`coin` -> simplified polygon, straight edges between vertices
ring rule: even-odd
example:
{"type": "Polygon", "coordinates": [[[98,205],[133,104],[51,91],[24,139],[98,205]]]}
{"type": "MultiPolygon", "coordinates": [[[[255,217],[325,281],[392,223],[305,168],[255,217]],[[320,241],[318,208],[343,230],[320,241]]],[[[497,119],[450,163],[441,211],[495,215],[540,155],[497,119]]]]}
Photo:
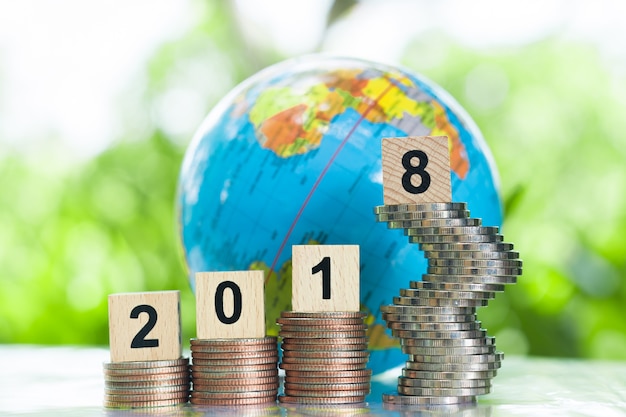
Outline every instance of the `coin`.
{"type": "Polygon", "coordinates": [[[455,243],[426,243],[420,244],[420,250],[425,252],[432,251],[481,251],[504,252],[513,250],[514,246],[512,243],[505,243],[499,242],[493,243],[465,243],[457,242],[455,243]]]}
{"type": "Polygon", "coordinates": [[[367,359],[369,356],[369,352],[365,350],[351,351],[295,351],[285,350],[283,353],[283,358],[290,358],[294,357],[307,358],[360,358],[367,359]]]}
{"type": "Polygon", "coordinates": [[[287,363],[283,362],[279,364],[279,368],[289,371],[297,370],[298,371],[322,371],[330,369],[334,371],[339,371],[362,370],[366,369],[367,362],[361,363],[346,363],[326,364],[312,363],[314,364],[294,363],[287,363]]]}
{"type": "Polygon", "coordinates": [[[410,387],[399,385],[398,388],[398,393],[404,395],[429,396],[445,397],[458,396],[472,396],[488,394],[490,391],[490,386],[467,388],[451,388],[447,389],[414,387],[410,387]]]}
{"type": "Polygon", "coordinates": [[[213,365],[207,366],[203,366],[200,364],[192,366],[191,374],[192,372],[192,378],[196,375],[203,373],[209,373],[214,374],[218,373],[227,374],[234,372],[247,372],[264,371],[268,371],[276,369],[276,363],[270,363],[268,364],[246,365],[227,365],[219,366],[213,365]]]}
{"type": "Polygon", "coordinates": [[[457,315],[453,314],[443,315],[424,315],[414,314],[416,315],[398,314],[382,313],[383,320],[393,322],[422,323],[461,323],[476,320],[476,314],[457,315]]]}
{"type": "Polygon", "coordinates": [[[409,315],[458,315],[475,314],[476,310],[474,307],[452,307],[448,306],[444,307],[414,306],[388,305],[384,305],[380,307],[380,311],[384,314],[385,313],[409,315]]]}
{"type": "Polygon", "coordinates": [[[440,355],[410,355],[410,360],[415,362],[436,363],[479,363],[498,362],[503,360],[504,356],[503,352],[496,352],[492,354],[459,355],[442,356],[440,355]]]}
{"type": "Polygon", "coordinates": [[[186,365],[190,362],[188,358],[180,358],[173,360],[166,360],[144,361],[118,362],[108,362],[103,364],[103,368],[109,370],[118,370],[141,369],[148,369],[168,367],[178,367],[186,365]]]}
{"type": "Polygon", "coordinates": [[[476,401],[475,396],[448,396],[444,397],[440,396],[415,396],[403,395],[395,393],[383,393],[383,402],[398,405],[448,405],[452,404],[475,403],[476,401]]]}
{"type": "Polygon", "coordinates": [[[189,391],[187,390],[174,392],[145,394],[141,395],[121,395],[105,394],[105,400],[111,402],[116,402],[121,403],[125,402],[152,401],[180,400],[187,399],[189,395],[189,391]]]}
{"type": "Polygon", "coordinates": [[[391,333],[395,336],[404,339],[468,339],[481,338],[486,336],[486,330],[455,331],[424,331],[402,330],[392,330],[391,333]]]}
{"type": "Polygon", "coordinates": [[[328,391],[360,391],[360,394],[370,391],[370,382],[368,381],[361,383],[335,383],[329,382],[325,384],[316,384],[318,385],[307,383],[297,383],[285,382],[284,384],[285,394],[287,390],[292,391],[289,395],[298,395],[295,391],[306,391],[316,393],[319,395],[319,391],[325,392],[328,391]]]}
{"type": "Polygon", "coordinates": [[[272,349],[260,350],[256,350],[255,348],[247,347],[246,350],[224,352],[226,351],[215,351],[211,349],[206,350],[204,349],[192,349],[191,352],[193,357],[199,357],[199,354],[208,359],[225,359],[240,358],[238,359],[247,358],[272,357],[277,355],[277,346],[275,345],[272,349]]]}
{"type": "Polygon", "coordinates": [[[511,260],[519,258],[519,253],[512,251],[503,252],[501,251],[466,251],[461,250],[457,251],[425,251],[424,254],[427,259],[494,259],[511,260]]]}
{"type": "Polygon", "coordinates": [[[255,344],[247,345],[243,344],[229,345],[205,345],[201,344],[191,345],[190,347],[192,354],[196,352],[223,354],[237,354],[253,352],[257,353],[275,351],[277,348],[277,342],[271,342],[273,343],[255,344]]]}
{"type": "Polygon", "coordinates": [[[279,333],[280,336],[286,338],[302,338],[306,339],[335,338],[340,339],[357,338],[361,338],[366,337],[366,330],[344,331],[284,331],[281,330],[279,333]]]}
{"type": "Polygon", "coordinates": [[[189,400],[190,403],[195,405],[218,406],[229,406],[252,405],[272,403],[275,403],[277,397],[272,396],[253,398],[206,398],[194,397],[192,396],[189,400]]]}
{"type": "Polygon", "coordinates": [[[402,376],[398,378],[398,385],[410,387],[435,388],[463,388],[486,387],[491,387],[491,382],[490,378],[484,379],[418,379],[403,377],[402,376]]]}
{"type": "Polygon", "coordinates": [[[478,338],[446,339],[433,340],[425,339],[409,339],[401,340],[401,345],[406,346],[433,347],[457,347],[480,346],[490,346],[495,345],[495,337],[480,337],[478,338]]]}
{"type": "Polygon", "coordinates": [[[284,403],[311,404],[339,404],[356,403],[360,403],[365,401],[365,395],[360,395],[348,397],[304,397],[284,395],[279,395],[278,398],[279,402],[284,403]]]}
{"type": "Polygon", "coordinates": [[[327,358],[319,358],[297,357],[283,357],[282,362],[284,364],[304,364],[311,365],[315,364],[320,365],[326,365],[337,366],[357,364],[365,364],[368,360],[368,356],[364,357],[344,358],[341,357],[327,358]]]}
{"type": "Polygon", "coordinates": [[[459,267],[474,267],[483,268],[487,267],[502,268],[522,268],[522,261],[520,260],[480,259],[428,259],[428,266],[459,267]]]}
{"type": "Polygon", "coordinates": [[[255,365],[262,365],[274,363],[277,363],[278,359],[278,354],[276,351],[276,354],[272,356],[262,357],[232,358],[231,360],[225,359],[208,359],[204,356],[193,356],[193,365],[210,366],[237,366],[244,365],[242,366],[255,365]]]}
{"type": "Polygon", "coordinates": [[[481,380],[493,378],[497,375],[497,370],[475,371],[445,371],[441,372],[437,371],[424,371],[404,369],[402,371],[402,376],[414,379],[429,379],[433,380],[435,379],[466,380],[479,379],[481,380]]]}
{"type": "Polygon", "coordinates": [[[340,398],[360,396],[365,396],[370,393],[369,385],[367,389],[347,390],[336,390],[331,388],[318,390],[300,389],[294,389],[284,388],[284,394],[287,396],[297,397],[318,398],[340,398]]]}
{"type": "Polygon", "coordinates": [[[428,331],[449,331],[472,330],[476,330],[480,329],[481,321],[473,321],[448,323],[444,322],[431,322],[427,323],[419,322],[398,322],[388,321],[386,326],[390,329],[395,330],[428,331]]]}
{"type": "Polygon", "coordinates": [[[477,371],[495,370],[501,368],[501,362],[479,363],[468,364],[464,363],[460,364],[450,363],[422,363],[407,361],[404,367],[409,370],[418,370],[438,372],[477,371]]]}
{"type": "Polygon", "coordinates": [[[294,369],[289,372],[285,377],[308,378],[352,378],[371,377],[372,373],[372,369],[364,369],[350,370],[338,371],[334,369],[330,370],[326,369],[315,371],[308,371],[300,369],[294,369]]]}
{"type": "Polygon", "coordinates": [[[486,267],[482,268],[476,267],[436,267],[430,266],[426,269],[428,274],[448,275],[487,275],[510,276],[518,276],[522,274],[522,268],[496,268],[486,267]]]}
{"type": "Polygon", "coordinates": [[[322,319],[327,318],[365,318],[367,314],[362,312],[346,311],[317,312],[306,312],[286,311],[282,311],[281,314],[281,318],[305,318],[307,319],[318,318],[322,319]]]}
{"type": "Polygon", "coordinates": [[[348,352],[361,351],[367,349],[367,343],[349,344],[337,344],[333,345],[329,343],[325,345],[321,344],[300,344],[288,342],[283,341],[282,346],[283,352],[294,351],[303,352],[307,351],[320,352],[348,352]]]}
{"type": "Polygon", "coordinates": [[[118,376],[110,375],[105,375],[105,379],[110,382],[122,382],[139,381],[143,382],[150,381],[163,381],[187,378],[189,377],[189,372],[190,371],[186,370],[181,372],[176,372],[168,374],[160,374],[122,375],[118,376]]]}
{"type": "Polygon", "coordinates": [[[103,369],[105,376],[111,376],[115,377],[120,376],[135,376],[148,375],[167,374],[171,374],[180,373],[188,370],[188,365],[184,365],[163,367],[145,368],[119,369],[120,368],[112,369],[103,369]]]}
{"type": "Polygon", "coordinates": [[[500,234],[483,234],[479,235],[471,234],[466,235],[409,235],[408,239],[410,243],[483,243],[494,243],[501,242],[504,237],[500,234]]]}
{"type": "Polygon", "coordinates": [[[183,385],[167,386],[169,385],[146,388],[136,387],[127,387],[119,388],[105,387],[105,394],[114,395],[146,395],[150,394],[171,393],[176,393],[180,392],[189,391],[191,386],[187,383],[183,385]]]}
{"type": "MultiPolygon", "coordinates": [[[[433,298],[462,299],[472,300],[477,299],[486,300],[495,298],[495,293],[487,291],[486,292],[470,291],[457,291],[435,290],[431,290],[416,288],[411,288],[407,289],[400,289],[400,295],[404,297],[433,298]]],[[[421,282],[416,282],[416,286],[421,286],[421,282]]]]}
{"type": "Polygon", "coordinates": [[[322,385],[327,386],[335,384],[342,384],[346,385],[367,383],[369,384],[371,380],[371,376],[355,377],[296,377],[291,375],[291,372],[289,375],[285,375],[284,380],[285,383],[295,384],[299,384],[305,386],[322,385]]]}
{"type": "Polygon", "coordinates": [[[424,274],[422,277],[422,282],[439,282],[452,283],[475,284],[513,284],[517,282],[517,276],[478,275],[446,275],[424,274]]]}
{"type": "Polygon", "coordinates": [[[426,227],[406,228],[404,233],[408,236],[433,235],[496,235],[499,231],[499,227],[485,226],[449,226],[445,227],[426,227]]]}
{"type": "Polygon", "coordinates": [[[389,221],[387,223],[387,227],[391,229],[402,229],[422,227],[439,227],[462,226],[481,226],[481,219],[464,217],[460,218],[453,218],[431,219],[411,220],[389,221]]]}
{"type": "Polygon", "coordinates": [[[178,386],[188,384],[190,380],[190,376],[187,374],[185,378],[175,379],[170,379],[164,380],[159,378],[155,380],[149,381],[135,381],[137,380],[129,381],[128,380],[122,381],[112,381],[105,378],[105,388],[109,388],[113,389],[134,388],[138,389],[145,388],[154,388],[166,386],[178,386]]]}
{"type": "Polygon", "coordinates": [[[217,399],[226,399],[259,398],[265,398],[277,395],[277,389],[272,388],[267,390],[259,391],[233,392],[218,392],[196,391],[195,390],[191,392],[191,398],[217,399]]]}
{"type": "Polygon", "coordinates": [[[202,368],[202,371],[192,371],[194,382],[199,379],[214,379],[218,378],[223,380],[236,378],[247,379],[256,378],[273,377],[278,375],[278,367],[276,366],[266,370],[258,370],[254,369],[246,371],[235,370],[227,371],[213,372],[210,367],[206,368],[202,368]]]}
{"type": "Polygon", "coordinates": [[[467,204],[464,202],[437,202],[433,203],[419,203],[397,204],[383,205],[374,207],[374,214],[398,212],[426,212],[448,210],[467,210],[467,204]]]}
{"type": "Polygon", "coordinates": [[[307,318],[303,317],[299,318],[284,318],[280,317],[275,321],[279,324],[286,325],[304,325],[308,326],[347,325],[363,325],[363,318],[307,318]]]}
{"type": "Polygon", "coordinates": [[[280,383],[279,382],[277,377],[273,382],[262,384],[253,384],[229,386],[219,385],[212,385],[194,384],[193,390],[196,392],[227,393],[239,393],[246,392],[259,391],[278,390],[280,383]]]}
{"type": "Polygon", "coordinates": [[[171,406],[185,403],[189,400],[186,398],[184,399],[172,399],[156,401],[136,401],[122,402],[110,400],[105,399],[103,403],[104,407],[109,408],[139,408],[156,407],[171,406]]]}
{"type": "Polygon", "coordinates": [[[488,292],[503,292],[505,288],[505,284],[472,283],[458,283],[440,282],[412,281],[410,284],[411,288],[440,290],[449,291],[465,291],[488,292]]]}
{"type": "Polygon", "coordinates": [[[316,345],[326,346],[355,345],[360,345],[364,344],[367,345],[368,339],[366,336],[350,338],[325,337],[311,338],[302,338],[298,333],[293,337],[288,337],[284,336],[282,343],[283,349],[286,344],[291,346],[298,345],[311,346],[316,345]]]}
{"type": "Polygon", "coordinates": [[[393,297],[393,303],[397,305],[412,306],[451,307],[476,307],[485,306],[489,303],[487,299],[460,299],[452,298],[448,299],[444,298],[433,298],[401,297],[393,297]]]}
{"type": "Polygon", "coordinates": [[[310,332],[333,331],[341,332],[358,331],[360,330],[365,331],[367,328],[367,324],[362,323],[358,325],[314,325],[316,326],[308,325],[281,325],[281,332],[310,332]]]}
{"type": "Polygon", "coordinates": [[[456,355],[464,355],[487,354],[495,352],[495,346],[493,345],[478,346],[446,347],[430,347],[408,346],[405,345],[401,348],[404,354],[419,355],[445,355],[449,356],[456,355]]]}
{"type": "Polygon", "coordinates": [[[241,378],[214,378],[196,379],[194,382],[194,390],[197,386],[210,387],[224,386],[229,387],[236,387],[240,386],[247,387],[253,385],[270,384],[278,381],[278,372],[275,375],[267,377],[241,378]]]}

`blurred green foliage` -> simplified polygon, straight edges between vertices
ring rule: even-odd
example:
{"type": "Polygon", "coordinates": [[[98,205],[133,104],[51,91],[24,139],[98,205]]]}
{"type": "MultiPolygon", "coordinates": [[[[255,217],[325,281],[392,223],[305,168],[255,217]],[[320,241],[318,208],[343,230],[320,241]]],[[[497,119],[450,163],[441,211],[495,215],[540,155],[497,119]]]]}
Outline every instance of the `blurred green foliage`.
{"type": "MultiPolygon", "coordinates": [[[[479,313],[485,327],[498,338],[499,348],[508,353],[557,356],[626,359],[626,263],[624,255],[626,247],[626,150],[625,146],[626,82],[606,66],[594,47],[551,38],[527,46],[505,50],[479,51],[459,47],[441,34],[433,33],[414,40],[405,52],[402,64],[423,74],[446,89],[465,107],[483,132],[499,168],[506,211],[504,229],[507,241],[514,242],[526,264],[518,285],[510,288],[479,313]]],[[[107,294],[115,292],[181,289],[184,341],[195,334],[195,305],[187,280],[177,236],[174,199],[178,171],[189,138],[172,137],[159,128],[159,119],[148,122],[150,127],[137,136],[136,120],[146,116],[136,109],[124,113],[128,130],[116,143],[93,159],[79,164],[69,163],[53,138],[33,152],[0,155],[0,269],[3,279],[0,294],[0,343],[106,344],[108,339],[107,294]]],[[[199,24],[178,40],[162,46],[148,65],[144,87],[138,91],[140,105],[149,108],[171,89],[191,85],[203,94],[205,113],[234,85],[264,67],[285,58],[271,48],[250,50],[239,34],[231,9],[219,2],[199,9],[199,24]]],[[[349,11],[352,2],[337,2],[329,19],[329,25],[349,11]]]]}

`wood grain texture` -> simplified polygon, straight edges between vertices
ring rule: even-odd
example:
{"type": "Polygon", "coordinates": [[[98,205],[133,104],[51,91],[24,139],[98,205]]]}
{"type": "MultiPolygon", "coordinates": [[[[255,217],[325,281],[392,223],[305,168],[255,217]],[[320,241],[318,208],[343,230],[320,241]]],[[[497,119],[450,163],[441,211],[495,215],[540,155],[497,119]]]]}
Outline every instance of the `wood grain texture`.
{"type": "Polygon", "coordinates": [[[260,338],[265,336],[264,275],[263,271],[249,271],[200,272],[196,274],[196,311],[197,339],[203,339],[260,338]],[[236,292],[239,291],[241,296],[239,305],[236,292]]]}
{"type": "Polygon", "coordinates": [[[413,137],[387,138],[382,139],[383,196],[384,205],[411,203],[451,202],[450,156],[448,138],[444,136],[411,136],[413,137]],[[410,179],[410,186],[417,188],[421,185],[424,177],[418,173],[424,170],[430,181],[427,189],[423,192],[418,193],[410,192],[403,184],[403,177],[410,179]],[[419,161],[417,157],[409,158],[409,168],[403,166],[403,158],[409,151],[422,151],[427,157],[427,162],[419,161]],[[412,175],[410,171],[416,171],[412,175]]]}
{"type": "Polygon", "coordinates": [[[359,245],[293,245],[292,250],[292,303],[294,311],[305,312],[352,311],[359,311],[360,305],[359,297],[360,271],[359,245]],[[330,299],[324,299],[323,276],[323,271],[313,272],[313,269],[323,261],[325,257],[329,257],[330,287],[330,299]]]}
{"type": "Polygon", "coordinates": [[[108,295],[110,356],[112,362],[163,360],[171,360],[181,358],[181,344],[180,297],[179,291],[162,291],[158,292],[122,293],[108,295]],[[151,306],[156,314],[156,321],[153,328],[143,337],[137,339],[146,341],[157,340],[146,344],[153,344],[158,343],[159,346],[131,347],[133,341],[148,323],[151,313],[146,312],[151,306]],[[137,317],[132,319],[131,315],[137,317]],[[135,314],[131,313],[136,309],[135,314]]]}

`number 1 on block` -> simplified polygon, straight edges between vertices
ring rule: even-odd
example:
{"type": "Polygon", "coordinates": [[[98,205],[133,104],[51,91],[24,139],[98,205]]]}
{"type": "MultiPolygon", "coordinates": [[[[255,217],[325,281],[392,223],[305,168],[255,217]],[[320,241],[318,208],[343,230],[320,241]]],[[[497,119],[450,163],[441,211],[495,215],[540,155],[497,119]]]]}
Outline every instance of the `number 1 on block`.
{"type": "Polygon", "coordinates": [[[197,339],[261,338],[265,336],[264,276],[263,270],[247,271],[201,272],[196,274],[196,289],[197,311],[196,315],[197,339]]]}
{"type": "Polygon", "coordinates": [[[385,205],[414,203],[451,202],[450,163],[448,140],[447,136],[415,136],[417,137],[387,138],[382,139],[383,196],[385,205]]]}
{"type": "Polygon", "coordinates": [[[180,291],[161,291],[159,292],[126,293],[112,294],[108,296],[109,313],[110,353],[112,362],[163,360],[171,360],[181,358],[180,291]]]}
{"type": "Polygon", "coordinates": [[[360,270],[359,245],[293,245],[292,250],[292,303],[294,311],[304,312],[359,311],[359,278],[360,270]]]}

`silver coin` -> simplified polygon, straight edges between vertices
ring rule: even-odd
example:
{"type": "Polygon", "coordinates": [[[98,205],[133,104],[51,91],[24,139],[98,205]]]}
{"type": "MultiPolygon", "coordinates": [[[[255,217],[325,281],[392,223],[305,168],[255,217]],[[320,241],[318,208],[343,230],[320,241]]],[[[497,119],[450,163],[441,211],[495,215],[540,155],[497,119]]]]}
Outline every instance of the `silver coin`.
{"type": "Polygon", "coordinates": [[[376,215],[376,220],[380,222],[399,221],[411,220],[430,219],[455,218],[469,218],[469,211],[465,210],[448,210],[446,211],[413,212],[405,212],[383,213],[376,215]]]}
{"type": "Polygon", "coordinates": [[[475,267],[482,268],[486,267],[505,268],[522,268],[523,265],[521,260],[492,260],[482,259],[478,260],[472,259],[428,259],[428,266],[459,267],[475,267]]]}
{"type": "Polygon", "coordinates": [[[503,292],[505,288],[505,284],[494,284],[472,283],[460,283],[438,282],[412,281],[410,284],[411,288],[450,291],[466,291],[489,292],[503,292]]]}
{"type": "Polygon", "coordinates": [[[386,326],[390,329],[397,330],[433,331],[450,331],[473,330],[479,330],[481,325],[480,321],[456,322],[431,322],[427,323],[419,322],[398,322],[388,321],[386,326]]]}
{"type": "Polygon", "coordinates": [[[380,311],[383,313],[407,315],[460,315],[475,314],[477,310],[473,307],[440,307],[418,306],[388,305],[384,305],[380,307],[380,311]]]}
{"type": "Polygon", "coordinates": [[[522,274],[522,268],[493,268],[487,267],[483,268],[473,267],[436,267],[430,266],[426,269],[428,274],[448,275],[487,275],[510,276],[518,276],[522,274]]]}
{"type": "Polygon", "coordinates": [[[475,284],[513,284],[517,282],[517,275],[511,276],[485,275],[450,275],[424,274],[422,277],[422,282],[434,282],[452,283],[475,284]]]}
{"type": "Polygon", "coordinates": [[[467,204],[464,202],[437,202],[433,203],[417,203],[393,204],[378,206],[374,206],[374,214],[400,212],[423,212],[438,211],[461,210],[467,210],[467,204]]]}
{"type": "Polygon", "coordinates": [[[484,235],[465,234],[467,235],[424,235],[408,236],[409,243],[453,243],[457,242],[462,243],[495,243],[503,241],[503,235],[499,234],[484,235]]]}
{"type": "Polygon", "coordinates": [[[398,314],[382,313],[382,320],[393,322],[416,323],[462,323],[476,320],[476,314],[462,315],[414,315],[398,314]]]}
{"type": "Polygon", "coordinates": [[[465,363],[461,364],[447,363],[431,363],[413,362],[409,361],[405,363],[405,368],[409,370],[418,370],[436,372],[456,372],[460,371],[464,372],[471,371],[481,371],[496,370],[501,367],[501,362],[477,363],[469,364],[465,363]]]}
{"type": "Polygon", "coordinates": [[[468,404],[472,404],[476,402],[476,396],[453,396],[449,397],[435,396],[434,397],[428,396],[416,396],[404,395],[396,393],[383,393],[383,402],[389,404],[406,406],[417,405],[421,406],[428,405],[445,405],[468,404]]]}
{"type": "Polygon", "coordinates": [[[484,346],[472,346],[450,347],[430,347],[408,346],[402,346],[401,349],[403,353],[411,355],[448,355],[446,356],[463,355],[490,354],[495,352],[495,345],[486,345],[484,346]]]}
{"type": "Polygon", "coordinates": [[[410,220],[398,221],[391,221],[387,222],[387,227],[390,229],[403,229],[421,227],[439,227],[462,226],[481,226],[482,222],[481,219],[464,217],[465,218],[455,218],[433,219],[410,220]]]}
{"type": "Polygon", "coordinates": [[[497,235],[499,232],[499,228],[492,226],[450,226],[448,227],[428,227],[406,228],[405,231],[405,235],[410,236],[435,235],[497,235]]]}
{"type": "Polygon", "coordinates": [[[402,376],[407,378],[418,379],[445,380],[487,380],[497,376],[497,370],[477,371],[460,371],[450,372],[452,371],[440,372],[412,370],[404,368],[402,370],[402,376]]]}
{"type": "Polygon", "coordinates": [[[515,246],[511,243],[496,242],[488,243],[467,243],[458,242],[454,243],[424,243],[420,245],[420,250],[425,252],[434,251],[478,251],[501,252],[512,251],[515,246]]]}
{"type": "Polygon", "coordinates": [[[178,367],[190,364],[188,358],[180,358],[173,360],[164,360],[142,361],[120,362],[109,362],[103,364],[103,368],[109,370],[143,369],[149,369],[167,367],[178,367]]]}
{"type": "Polygon", "coordinates": [[[408,387],[398,385],[398,394],[418,396],[436,396],[440,397],[457,396],[467,396],[484,395],[490,393],[490,386],[467,388],[451,388],[447,389],[414,387],[408,387]]]}
{"type": "Polygon", "coordinates": [[[443,307],[472,307],[474,308],[488,305],[488,299],[470,299],[448,298],[428,298],[406,297],[401,296],[399,297],[393,297],[393,303],[400,306],[420,306],[443,307]]]}
{"type": "MultiPolygon", "coordinates": [[[[400,295],[406,297],[445,299],[468,299],[475,300],[477,299],[486,300],[495,298],[495,293],[490,291],[483,292],[473,291],[456,291],[436,290],[432,290],[416,288],[411,288],[407,289],[400,289],[400,295]]],[[[421,286],[421,282],[415,282],[415,284],[421,286]]]]}
{"type": "Polygon", "coordinates": [[[483,379],[418,379],[403,377],[402,376],[398,378],[398,385],[410,387],[433,388],[463,388],[486,387],[491,387],[491,378],[483,379]]]}
{"type": "Polygon", "coordinates": [[[396,337],[403,339],[470,339],[483,338],[487,336],[486,330],[482,329],[481,330],[453,331],[425,331],[403,330],[392,330],[391,334],[396,337]]]}
{"type": "Polygon", "coordinates": [[[425,251],[424,254],[427,259],[484,259],[513,260],[519,258],[519,253],[514,251],[509,251],[505,252],[499,251],[464,251],[460,250],[458,251],[425,251]]]}
{"type": "Polygon", "coordinates": [[[484,346],[491,346],[495,345],[495,337],[491,336],[486,337],[457,339],[442,339],[438,340],[422,339],[404,339],[400,341],[401,346],[430,347],[441,347],[450,348],[484,346]]]}
{"type": "Polygon", "coordinates": [[[462,355],[410,355],[410,361],[414,362],[437,363],[478,363],[501,362],[504,358],[503,352],[497,352],[490,354],[462,355]]]}

